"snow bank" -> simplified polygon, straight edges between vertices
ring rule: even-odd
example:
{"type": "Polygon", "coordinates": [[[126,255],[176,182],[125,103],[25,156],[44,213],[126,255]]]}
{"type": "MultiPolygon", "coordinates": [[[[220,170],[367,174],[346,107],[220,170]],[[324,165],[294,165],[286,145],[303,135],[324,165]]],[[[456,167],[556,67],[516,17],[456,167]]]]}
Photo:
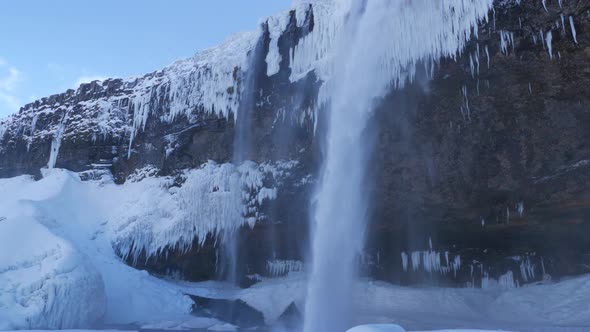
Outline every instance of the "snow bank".
{"type": "Polygon", "coordinates": [[[493,330],[495,331],[489,330],[483,330],[465,329],[448,329],[446,330],[427,331],[411,331],[414,332],[502,332],[499,330],[493,330]]]}
{"type": "MultiPolygon", "coordinates": [[[[82,329],[69,329],[66,331],[71,332],[120,332],[137,332],[139,331],[133,330],[100,330],[82,329]]],[[[55,332],[55,330],[17,330],[20,332],[55,332]]],[[[15,332],[13,331],[5,331],[8,332],[15,332]]]]}
{"type": "Polygon", "coordinates": [[[373,325],[366,325],[358,326],[348,330],[347,332],[405,332],[405,330],[401,327],[396,325],[386,324],[377,324],[373,325]]]}
{"type": "Polygon", "coordinates": [[[44,171],[45,178],[39,181],[24,176],[11,179],[0,179],[0,186],[4,189],[0,196],[0,285],[0,328],[71,328],[88,327],[103,319],[111,323],[124,323],[177,316],[189,312],[192,303],[190,299],[164,282],[127,266],[115,255],[109,234],[105,232],[104,223],[107,219],[108,205],[114,203],[106,190],[115,184],[101,186],[97,183],[81,182],[76,174],[55,169],[44,171]]]}
{"type": "MultiPolygon", "coordinates": [[[[80,254],[65,240],[56,236],[48,229],[32,217],[10,217],[0,221],[0,329],[44,328],[59,329],[83,327],[91,325],[102,319],[105,309],[105,295],[103,282],[101,276],[92,265],[87,263],[87,258],[80,254]]],[[[22,207],[26,210],[31,207],[22,207]]]]}
{"type": "MultiPolygon", "coordinates": [[[[409,331],[473,332],[486,331],[513,331],[532,332],[583,331],[590,321],[590,275],[561,282],[527,286],[516,289],[508,289],[497,287],[492,289],[454,288],[413,288],[396,286],[388,283],[363,280],[358,282],[354,288],[348,291],[354,294],[354,324],[398,324],[409,331]]],[[[304,307],[307,281],[305,273],[295,272],[281,278],[265,279],[248,289],[231,288],[224,283],[210,281],[201,283],[180,282],[176,285],[186,293],[213,298],[240,299],[264,314],[266,323],[272,326],[292,302],[300,309],[304,307]]]]}
{"type": "Polygon", "coordinates": [[[276,198],[277,186],[297,163],[281,162],[259,165],[248,161],[239,166],[209,162],[198,169],[184,172],[180,178],[155,177],[152,169],[132,177],[125,185],[117,185],[108,177],[93,181],[81,181],[78,174],[59,169],[43,169],[44,178],[38,181],[26,176],[0,180],[0,267],[0,328],[63,328],[86,327],[103,317],[107,323],[127,323],[174,319],[190,312],[192,301],[177,287],[124,264],[116,253],[120,252],[138,256],[143,251],[150,256],[156,254],[166,247],[189,249],[195,239],[204,240],[207,235],[235,230],[244,225],[252,225],[263,217],[258,208],[267,201],[276,198]]]}
{"type": "Polygon", "coordinates": [[[188,317],[183,319],[177,320],[168,320],[145,324],[144,323],[141,327],[142,330],[178,330],[201,329],[214,329],[224,324],[223,322],[213,318],[199,317],[188,317]]]}

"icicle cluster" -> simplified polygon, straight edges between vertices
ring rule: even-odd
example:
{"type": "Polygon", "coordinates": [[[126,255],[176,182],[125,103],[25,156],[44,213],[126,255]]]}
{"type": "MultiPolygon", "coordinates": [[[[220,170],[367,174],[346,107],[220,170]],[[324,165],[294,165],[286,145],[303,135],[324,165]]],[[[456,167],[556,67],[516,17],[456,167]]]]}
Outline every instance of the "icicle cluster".
{"type": "Polygon", "coordinates": [[[448,251],[443,253],[434,251],[432,249],[425,251],[412,251],[409,255],[405,252],[401,253],[403,272],[408,272],[411,263],[412,271],[417,272],[421,270],[421,269],[428,273],[439,272],[444,275],[453,272],[455,278],[461,267],[461,258],[459,254],[450,259],[448,251]]]}
{"type": "Polygon", "coordinates": [[[245,225],[253,227],[256,222],[264,218],[259,209],[265,202],[275,199],[282,179],[290,174],[288,169],[296,164],[287,162],[258,165],[252,162],[246,162],[239,166],[231,164],[217,164],[209,161],[199,169],[186,171],[184,175],[184,182],[180,187],[172,186],[173,178],[150,178],[151,168],[138,175],[138,181],[126,183],[125,186],[139,186],[143,187],[141,195],[133,200],[129,209],[122,209],[122,214],[109,222],[115,229],[116,239],[114,245],[120,253],[136,259],[144,252],[147,258],[160,254],[164,248],[173,248],[183,252],[191,249],[195,239],[200,247],[211,234],[215,239],[224,232],[232,232],[245,225]],[[273,186],[264,185],[272,179],[273,186]]]}
{"type": "Polygon", "coordinates": [[[291,272],[295,272],[302,271],[304,266],[303,267],[303,262],[295,260],[270,260],[272,261],[267,261],[266,268],[268,274],[272,277],[278,277],[283,276],[291,272]]]}
{"type": "MultiPolygon", "coordinates": [[[[54,168],[56,164],[58,155],[61,145],[62,139],[64,134],[65,128],[68,118],[68,112],[66,112],[63,117],[59,124],[52,140],[52,144],[51,144],[49,160],[47,166],[50,169],[54,168]]],[[[37,117],[34,117],[31,126],[31,131],[33,132],[37,117]]]]}
{"type": "MultiPolygon", "coordinates": [[[[456,58],[460,54],[472,34],[477,34],[477,24],[479,20],[487,20],[487,14],[492,6],[493,0],[472,1],[468,0],[445,0],[433,7],[432,2],[425,0],[402,2],[396,5],[387,4],[388,9],[397,14],[392,14],[397,18],[382,21],[380,31],[387,32],[387,36],[379,39],[385,51],[376,65],[380,67],[371,71],[375,76],[374,80],[398,87],[404,85],[406,81],[414,79],[415,65],[419,63],[433,63],[444,57],[456,58]],[[429,28],[415,28],[416,22],[428,22],[429,28]]],[[[325,0],[312,3],[315,24],[313,31],[301,40],[291,51],[291,80],[296,81],[306,76],[312,70],[324,83],[320,91],[320,104],[329,100],[331,85],[330,79],[333,75],[334,65],[333,60],[338,45],[347,43],[341,39],[349,37],[342,30],[354,2],[349,0],[325,0]]],[[[307,1],[298,1],[297,9],[302,11],[309,6],[307,1]]],[[[296,17],[306,17],[299,13],[296,17]]],[[[379,96],[381,90],[374,93],[379,96]]],[[[368,49],[363,52],[373,52],[368,49]]]]}
{"type": "Polygon", "coordinates": [[[285,30],[289,21],[289,12],[285,12],[278,15],[273,16],[268,18],[267,23],[269,33],[270,37],[270,41],[269,50],[266,57],[267,69],[267,75],[270,76],[274,75],[278,73],[280,69],[280,64],[282,60],[282,57],[279,52],[278,42],[281,35],[285,30]]]}

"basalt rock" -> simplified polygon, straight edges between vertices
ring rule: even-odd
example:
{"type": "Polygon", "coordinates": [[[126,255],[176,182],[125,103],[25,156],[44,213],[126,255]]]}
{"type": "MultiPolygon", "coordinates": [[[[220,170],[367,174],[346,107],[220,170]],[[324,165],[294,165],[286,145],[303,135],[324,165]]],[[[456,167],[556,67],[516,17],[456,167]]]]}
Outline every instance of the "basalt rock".
{"type": "Polygon", "coordinates": [[[242,328],[252,328],[262,326],[265,324],[263,315],[261,313],[244,302],[240,300],[212,299],[193,295],[189,295],[194,302],[192,314],[193,312],[194,315],[215,318],[224,321],[242,328]]]}

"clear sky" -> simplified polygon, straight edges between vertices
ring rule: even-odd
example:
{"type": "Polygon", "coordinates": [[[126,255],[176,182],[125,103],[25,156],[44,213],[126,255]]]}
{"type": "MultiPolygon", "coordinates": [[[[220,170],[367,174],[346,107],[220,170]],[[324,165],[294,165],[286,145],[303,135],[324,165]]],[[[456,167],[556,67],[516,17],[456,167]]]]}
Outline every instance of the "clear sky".
{"type": "Polygon", "coordinates": [[[199,50],[219,44],[233,33],[258,29],[259,19],[287,9],[292,0],[1,0],[0,8],[0,118],[17,111],[20,106],[35,99],[76,87],[80,82],[109,77],[123,77],[147,73],[161,68],[178,59],[189,57],[199,50]]]}

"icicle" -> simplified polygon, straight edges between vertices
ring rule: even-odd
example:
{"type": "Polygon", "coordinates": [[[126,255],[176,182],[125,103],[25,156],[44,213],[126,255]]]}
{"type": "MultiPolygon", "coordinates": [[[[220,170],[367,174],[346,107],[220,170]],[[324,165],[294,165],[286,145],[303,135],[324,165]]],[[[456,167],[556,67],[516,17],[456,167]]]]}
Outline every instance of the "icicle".
{"type": "Polygon", "coordinates": [[[516,208],[518,213],[521,218],[523,217],[524,209],[524,202],[518,202],[516,208]]]}
{"type": "Polygon", "coordinates": [[[506,209],[506,223],[507,225],[510,224],[510,211],[508,207],[506,209]]]}
{"type": "Polygon", "coordinates": [[[477,44],[476,53],[476,55],[474,56],[476,64],[476,72],[478,76],[480,73],[480,63],[479,59],[480,53],[479,44],[477,44]]]}
{"type": "Polygon", "coordinates": [[[272,277],[278,277],[286,275],[292,272],[303,271],[303,264],[301,261],[291,260],[273,260],[271,261],[267,261],[266,266],[266,270],[268,274],[272,277]]]}
{"type": "Polygon", "coordinates": [[[487,67],[489,70],[490,66],[490,56],[488,47],[486,44],[485,49],[485,50],[487,61],[487,67]]]}
{"type": "Polygon", "coordinates": [[[548,51],[551,59],[553,59],[552,39],[552,32],[550,31],[548,31],[546,35],[546,42],[548,51]]]}
{"type": "Polygon", "coordinates": [[[560,14],[561,23],[564,36],[566,34],[565,19],[563,12],[562,14],[560,14]]]}
{"type": "Polygon", "coordinates": [[[502,30],[500,32],[500,47],[503,54],[507,55],[509,46],[512,44],[514,50],[514,40],[513,33],[502,30]]]}
{"type": "MultiPolygon", "coordinates": [[[[31,151],[30,150],[30,148],[34,140],[34,137],[36,129],[36,124],[38,120],[38,117],[39,113],[36,113],[33,117],[31,122],[29,138],[28,139],[27,148],[27,152],[31,151]]],[[[2,138],[2,133],[0,133],[0,138],[2,138]]],[[[1,132],[1,128],[0,130],[1,132]]]]}
{"type": "Polygon", "coordinates": [[[509,271],[499,277],[498,282],[503,288],[511,289],[512,288],[517,288],[517,285],[514,279],[513,272],[509,271]]]}
{"type": "Polygon", "coordinates": [[[412,268],[414,272],[418,271],[420,269],[421,263],[421,254],[419,251],[415,251],[411,253],[411,258],[412,268]]]}
{"type": "Polygon", "coordinates": [[[492,7],[493,17],[493,30],[496,31],[496,14],[495,7],[492,7]]]}
{"type": "Polygon", "coordinates": [[[573,38],[575,44],[578,44],[577,37],[576,29],[575,28],[574,21],[572,16],[569,16],[569,21],[573,38]]]}
{"type": "Polygon", "coordinates": [[[413,272],[418,272],[422,268],[424,272],[431,273],[438,272],[444,275],[449,273],[452,271],[456,275],[457,271],[459,271],[461,266],[461,260],[460,255],[455,256],[451,262],[448,251],[441,253],[431,249],[426,251],[413,251],[408,255],[405,251],[401,253],[402,266],[403,272],[408,272],[410,263],[411,263],[413,272]],[[444,257],[444,262],[441,261],[441,257],[444,257]]]}
{"type": "Polygon", "coordinates": [[[527,255],[526,259],[523,259],[520,265],[520,268],[522,279],[526,282],[535,278],[535,273],[534,266],[535,265],[530,262],[530,259],[527,255]]]}
{"type": "Polygon", "coordinates": [[[471,121],[470,110],[468,95],[467,86],[463,84],[462,90],[463,100],[463,104],[461,107],[461,112],[465,121],[471,121]]]}
{"type": "Polygon", "coordinates": [[[54,134],[50,149],[50,154],[47,166],[49,169],[53,169],[55,167],[57,160],[62,141],[65,130],[66,125],[68,118],[68,111],[66,111],[55,133],[54,134]]]}
{"type": "Polygon", "coordinates": [[[408,255],[404,252],[401,253],[402,263],[402,267],[404,272],[407,272],[408,270],[408,259],[409,259],[408,255]]]}
{"type": "Polygon", "coordinates": [[[458,256],[455,256],[452,266],[452,268],[454,273],[455,279],[457,276],[457,272],[460,270],[461,266],[461,259],[460,255],[456,255],[458,256]]]}

